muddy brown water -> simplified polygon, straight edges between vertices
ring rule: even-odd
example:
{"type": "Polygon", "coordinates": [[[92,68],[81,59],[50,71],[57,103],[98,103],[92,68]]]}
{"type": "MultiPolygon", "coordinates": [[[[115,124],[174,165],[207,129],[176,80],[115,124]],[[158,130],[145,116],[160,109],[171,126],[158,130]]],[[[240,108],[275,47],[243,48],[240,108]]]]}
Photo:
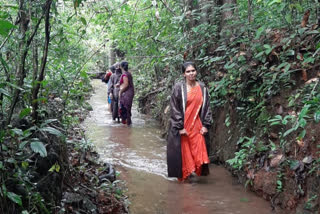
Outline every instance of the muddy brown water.
{"type": "Polygon", "coordinates": [[[124,125],[112,122],[111,115],[107,110],[106,85],[99,80],[93,80],[92,82],[95,92],[89,101],[93,108],[93,110],[88,118],[84,122],[86,129],[86,135],[94,144],[98,153],[103,161],[113,164],[120,173],[119,179],[124,180],[128,189],[127,194],[131,203],[129,207],[130,213],[135,214],[199,214],[268,214],[273,213],[268,202],[251,192],[245,190],[243,186],[236,183],[235,180],[227,170],[220,166],[210,164],[211,175],[205,177],[201,177],[196,183],[180,183],[174,179],[168,179],[166,171],[166,141],[160,137],[160,129],[158,123],[154,120],[133,110],[133,125],[129,128],[124,125]]]}

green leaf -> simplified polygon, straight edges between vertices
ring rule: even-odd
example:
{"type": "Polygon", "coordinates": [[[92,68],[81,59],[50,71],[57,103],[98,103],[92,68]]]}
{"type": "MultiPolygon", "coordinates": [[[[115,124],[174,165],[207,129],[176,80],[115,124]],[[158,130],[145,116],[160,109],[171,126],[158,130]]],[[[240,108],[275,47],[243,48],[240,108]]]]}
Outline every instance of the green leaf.
{"type": "Polygon", "coordinates": [[[6,197],[7,195],[7,189],[4,183],[3,182],[1,189],[1,195],[2,197],[6,197]]]}
{"type": "Polygon", "coordinates": [[[9,82],[7,82],[5,83],[13,88],[17,89],[21,91],[24,91],[24,89],[16,85],[9,82]]]}
{"type": "Polygon", "coordinates": [[[21,196],[16,194],[12,192],[8,192],[7,195],[8,198],[15,203],[21,206],[22,206],[22,201],[21,196]]]}
{"type": "Polygon", "coordinates": [[[55,171],[58,172],[60,171],[60,165],[57,163],[56,163],[48,170],[51,172],[55,171]]]}
{"type": "Polygon", "coordinates": [[[306,130],[305,129],[299,134],[298,139],[301,140],[305,137],[306,133],[306,130]]]}
{"type": "Polygon", "coordinates": [[[290,129],[285,132],[283,136],[285,137],[291,133],[296,130],[294,126],[293,128],[290,129]]]}
{"type": "Polygon", "coordinates": [[[41,125],[41,127],[43,127],[50,123],[58,121],[57,119],[47,119],[49,120],[45,120],[41,125]]]}
{"type": "Polygon", "coordinates": [[[284,70],[285,73],[289,71],[291,65],[289,64],[287,64],[284,70]]]}
{"type": "Polygon", "coordinates": [[[290,169],[292,170],[296,168],[297,168],[298,164],[299,166],[299,161],[297,160],[293,160],[295,161],[290,161],[290,169]]]}
{"type": "Polygon", "coordinates": [[[281,0],[275,0],[271,1],[268,5],[271,6],[274,4],[279,3],[281,3],[281,0]]]}
{"type": "Polygon", "coordinates": [[[320,120],[320,110],[319,110],[315,112],[314,115],[314,119],[317,124],[320,120]]]}
{"type": "Polygon", "coordinates": [[[258,58],[262,56],[262,55],[266,52],[263,51],[259,52],[256,56],[255,54],[255,58],[258,58]]]}
{"type": "Polygon", "coordinates": [[[256,33],[255,40],[259,39],[261,35],[264,31],[266,26],[263,26],[259,28],[256,33]]]}
{"type": "Polygon", "coordinates": [[[40,98],[33,100],[32,99],[32,103],[36,103],[37,102],[42,103],[46,103],[48,99],[44,97],[40,97],[40,98]]]}
{"type": "Polygon", "coordinates": [[[84,71],[81,71],[80,74],[80,76],[84,78],[88,78],[88,74],[84,71]]]}
{"type": "Polygon", "coordinates": [[[31,110],[31,108],[26,108],[24,109],[20,112],[19,117],[21,119],[30,114],[31,110]]]}
{"type": "Polygon", "coordinates": [[[15,27],[13,24],[6,20],[0,19],[0,35],[4,36],[5,38],[9,33],[9,32],[12,28],[16,28],[15,27]]]}
{"type": "Polygon", "coordinates": [[[292,18],[290,13],[289,13],[285,15],[285,19],[290,25],[292,22],[292,18]]]}
{"type": "Polygon", "coordinates": [[[262,46],[266,49],[271,49],[271,46],[268,44],[266,44],[262,46]]]}
{"type": "Polygon", "coordinates": [[[21,129],[15,128],[11,130],[12,132],[13,133],[19,136],[23,136],[23,131],[21,129]]]}
{"type": "Polygon", "coordinates": [[[302,129],[303,128],[306,126],[307,122],[304,118],[303,118],[299,120],[299,125],[302,129]]]}
{"type": "Polygon", "coordinates": [[[47,151],[43,143],[39,141],[35,141],[37,142],[32,142],[30,145],[31,148],[34,152],[39,153],[41,157],[46,157],[47,155],[47,151]]]}
{"type": "Polygon", "coordinates": [[[24,141],[19,144],[19,149],[22,150],[25,146],[28,142],[29,144],[29,141],[24,141]]]}
{"type": "Polygon", "coordinates": [[[62,137],[64,136],[60,131],[52,127],[43,127],[45,128],[41,128],[40,131],[49,132],[51,134],[62,137]]]}
{"type": "Polygon", "coordinates": [[[29,163],[25,161],[22,161],[21,166],[22,164],[23,169],[27,169],[29,165],[29,163]]]}
{"type": "Polygon", "coordinates": [[[0,88],[0,93],[1,93],[7,97],[11,99],[12,97],[10,93],[6,90],[2,88],[0,88]]]}
{"type": "Polygon", "coordinates": [[[86,19],[83,17],[80,18],[80,19],[84,26],[85,25],[86,27],[87,24],[86,19]]]}
{"type": "Polygon", "coordinates": [[[4,168],[3,163],[4,162],[0,161],[0,169],[3,169],[4,168]]]}
{"type": "Polygon", "coordinates": [[[307,34],[319,34],[320,32],[317,30],[311,30],[313,31],[308,31],[307,34]]]}
{"type": "Polygon", "coordinates": [[[26,210],[24,210],[20,213],[23,214],[28,214],[30,213],[26,210]]]}
{"type": "Polygon", "coordinates": [[[0,59],[3,66],[9,71],[9,67],[5,60],[2,58],[2,54],[0,52],[0,59]]]}

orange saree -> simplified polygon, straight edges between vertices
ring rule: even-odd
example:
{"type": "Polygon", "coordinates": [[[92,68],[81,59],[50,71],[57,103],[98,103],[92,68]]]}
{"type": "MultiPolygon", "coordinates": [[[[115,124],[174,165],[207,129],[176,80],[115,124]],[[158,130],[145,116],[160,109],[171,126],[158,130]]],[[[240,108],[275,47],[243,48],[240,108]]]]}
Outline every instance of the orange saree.
{"type": "Polygon", "coordinates": [[[189,135],[187,136],[185,135],[181,136],[181,142],[182,164],[182,176],[183,176],[180,180],[184,180],[194,171],[199,177],[201,174],[201,169],[203,164],[208,164],[209,162],[204,136],[200,132],[202,125],[199,114],[203,101],[202,91],[200,85],[198,85],[190,90],[187,95],[187,102],[184,121],[184,127],[189,135]]]}

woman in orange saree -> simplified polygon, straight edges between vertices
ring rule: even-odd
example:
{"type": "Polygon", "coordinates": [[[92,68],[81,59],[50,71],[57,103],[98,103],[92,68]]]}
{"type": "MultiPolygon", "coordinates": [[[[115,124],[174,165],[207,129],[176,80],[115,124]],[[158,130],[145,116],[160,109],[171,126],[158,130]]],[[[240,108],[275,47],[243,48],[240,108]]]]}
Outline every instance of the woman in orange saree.
{"type": "Polygon", "coordinates": [[[201,174],[202,164],[208,164],[209,160],[206,147],[205,140],[203,134],[208,130],[203,131],[202,129],[203,127],[200,119],[199,112],[203,102],[202,94],[201,90],[200,85],[195,85],[187,94],[187,103],[185,115],[184,128],[187,132],[181,136],[181,143],[182,165],[182,180],[184,180],[193,173],[196,173],[199,177],[201,174]]]}
{"type": "Polygon", "coordinates": [[[168,175],[170,177],[176,177],[181,181],[186,180],[189,176],[194,174],[201,175],[206,175],[209,173],[208,168],[209,159],[204,136],[207,132],[212,120],[210,107],[209,94],[207,89],[203,83],[196,80],[197,72],[195,65],[191,62],[187,62],[183,64],[182,69],[185,81],[176,83],[173,89],[170,101],[171,113],[169,130],[168,135],[167,153],[168,175]]]}

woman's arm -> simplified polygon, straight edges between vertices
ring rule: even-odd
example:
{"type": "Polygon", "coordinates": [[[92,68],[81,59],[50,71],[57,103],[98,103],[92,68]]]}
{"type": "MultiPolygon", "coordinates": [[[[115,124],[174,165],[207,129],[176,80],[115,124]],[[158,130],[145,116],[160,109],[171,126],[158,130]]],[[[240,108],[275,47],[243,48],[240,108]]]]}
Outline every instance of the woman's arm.
{"type": "Polygon", "coordinates": [[[122,93],[127,90],[128,86],[129,86],[128,77],[127,76],[123,76],[123,82],[120,86],[119,96],[120,94],[120,97],[122,93]]]}

